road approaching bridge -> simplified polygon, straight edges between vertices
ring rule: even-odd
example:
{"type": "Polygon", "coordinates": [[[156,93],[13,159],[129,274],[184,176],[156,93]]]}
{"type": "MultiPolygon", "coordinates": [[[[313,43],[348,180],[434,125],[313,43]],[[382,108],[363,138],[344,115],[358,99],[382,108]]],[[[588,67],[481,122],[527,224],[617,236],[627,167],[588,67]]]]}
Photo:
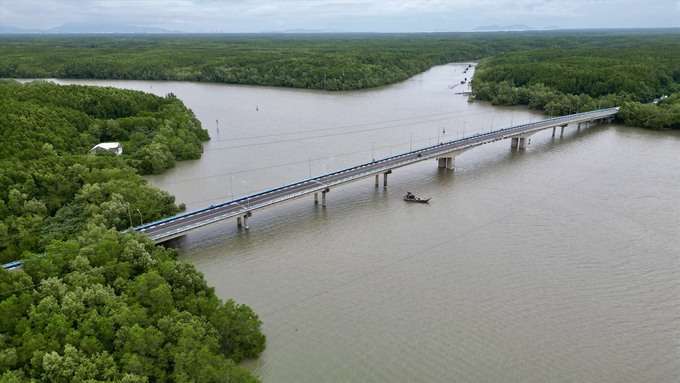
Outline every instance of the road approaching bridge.
{"type": "Polygon", "coordinates": [[[384,184],[387,185],[387,175],[394,169],[430,159],[437,159],[439,167],[453,168],[454,159],[459,154],[476,146],[504,139],[510,138],[512,147],[525,148],[529,136],[539,131],[552,128],[554,137],[556,129],[560,126],[562,135],[564,129],[569,123],[588,124],[593,121],[611,119],[618,113],[618,108],[610,108],[600,110],[569,115],[511,127],[450,141],[362,164],[243,197],[133,228],[134,231],[142,232],[158,243],[184,235],[188,232],[209,224],[236,217],[238,225],[248,228],[247,221],[253,211],[314,193],[315,203],[318,203],[318,193],[322,194],[322,203],[325,204],[326,193],[333,187],[375,175],[377,187],[381,173],[384,177],[384,184]]]}

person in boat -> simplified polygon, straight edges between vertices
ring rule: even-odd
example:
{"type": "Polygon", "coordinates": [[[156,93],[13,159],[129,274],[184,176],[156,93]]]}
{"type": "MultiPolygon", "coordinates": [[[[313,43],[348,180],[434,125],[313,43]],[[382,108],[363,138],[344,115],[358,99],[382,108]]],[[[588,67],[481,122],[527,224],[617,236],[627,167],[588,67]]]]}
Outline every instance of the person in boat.
{"type": "Polygon", "coordinates": [[[411,192],[407,192],[406,197],[407,199],[412,200],[416,198],[411,192]]]}

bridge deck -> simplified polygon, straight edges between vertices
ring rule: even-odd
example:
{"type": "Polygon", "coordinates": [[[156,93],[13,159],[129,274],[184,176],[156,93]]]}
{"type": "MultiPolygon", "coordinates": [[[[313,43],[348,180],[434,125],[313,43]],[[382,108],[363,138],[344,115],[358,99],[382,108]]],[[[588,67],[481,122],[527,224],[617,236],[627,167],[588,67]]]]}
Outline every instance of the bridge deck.
{"type": "Polygon", "coordinates": [[[191,230],[216,222],[231,218],[249,215],[252,211],[311,194],[325,191],[332,187],[387,172],[393,169],[409,165],[432,158],[450,157],[455,154],[473,147],[506,138],[525,137],[542,130],[566,125],[570,123],[578,123],[612,117],[618,113],[618,107],[559,117],[511,127],[443,143],[404,153],[337,171],[246,196],[240,198],[137,227],[132,230],[144,233],[157,242],[162,242],[182,235],[191,230]]]}

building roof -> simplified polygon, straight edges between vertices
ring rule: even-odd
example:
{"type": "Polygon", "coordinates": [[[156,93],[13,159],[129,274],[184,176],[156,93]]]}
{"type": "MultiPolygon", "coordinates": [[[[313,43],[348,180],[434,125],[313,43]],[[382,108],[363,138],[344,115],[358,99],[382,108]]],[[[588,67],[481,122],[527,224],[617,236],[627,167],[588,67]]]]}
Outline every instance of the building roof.
{"type": "Polygon", "coordinates": [[[104,142],[98,144],[93,147],[90,151],[103,150],[115,151],[118,155],[122,154],[122,144],[119,142],[104,142]]]}

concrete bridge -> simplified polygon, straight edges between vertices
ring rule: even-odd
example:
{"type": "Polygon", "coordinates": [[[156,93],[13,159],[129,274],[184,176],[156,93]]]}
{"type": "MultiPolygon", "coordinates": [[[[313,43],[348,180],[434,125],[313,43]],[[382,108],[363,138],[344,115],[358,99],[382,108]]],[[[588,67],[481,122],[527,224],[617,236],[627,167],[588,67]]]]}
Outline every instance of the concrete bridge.
{"type": "Polygon", "coordinates": [[[371,176],[375,176],[375,185],[379,186],[379,176],[383,174],[383,184],[387,187],[387,176],[394,169],[430,159],[436,159],[440,168],[453,169],[456,156],[477,146],[505,139],[511,139],[511,146],[520,149],[525,148],[531,135],[546,129],[552,129],[553,138],[559,127],[561,137],[567,124],[588,125],[596,121],[612,119],[618,112],[618,107],[599,110],[558,117],[484,133],[434,145],[366,163],[253,194],[133,228],[134,231],[142,232],[158,243],[178,237],[206,225],[235,217],[239,227],[248,228],[248,220],[254,211],[287,201],[313,194],[315,203],[319,204],[319,193],[321,197],[321,203],[325,206],[327,193],[334,187],[371,176]]]}

